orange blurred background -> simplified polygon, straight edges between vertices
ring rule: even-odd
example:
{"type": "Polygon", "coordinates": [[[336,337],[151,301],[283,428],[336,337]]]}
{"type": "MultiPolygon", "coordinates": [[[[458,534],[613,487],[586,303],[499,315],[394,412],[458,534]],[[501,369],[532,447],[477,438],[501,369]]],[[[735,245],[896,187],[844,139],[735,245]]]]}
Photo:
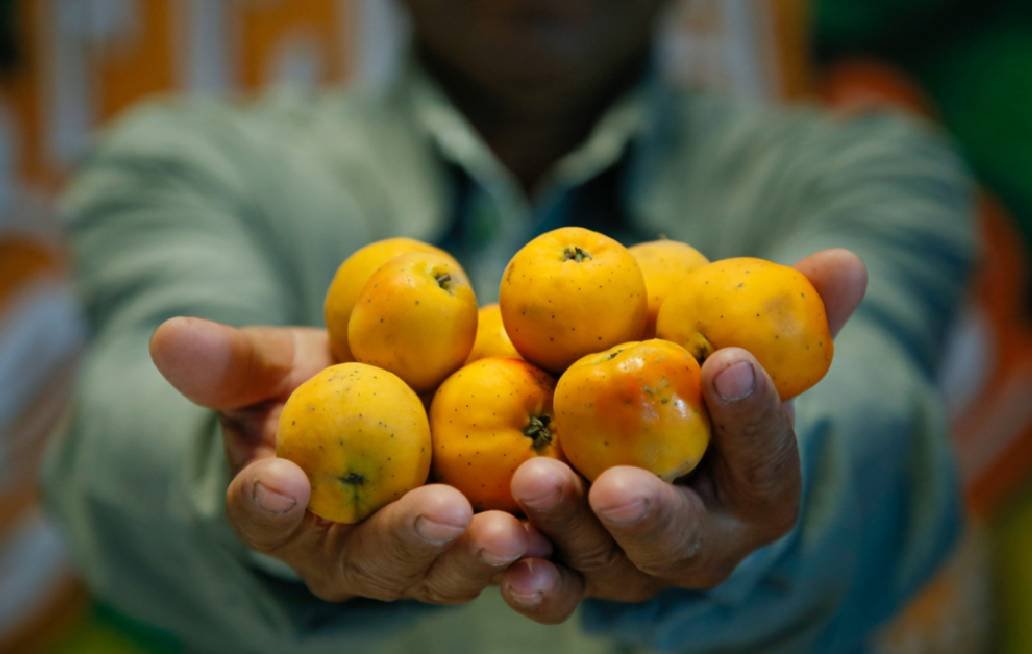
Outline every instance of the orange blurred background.
{"type": "MultiPolygon", "coordinates": [[[[40,512],[34,474],[47,433],[59,424],[74,362],[84,334],[67,278],[60,235],[48,219],[54,196],[96,132],[126,107],[153,93],[217,94],[229,98],[280,84],[317,86],[388,75],[405,28],[392,2],[376,0],[13,0],[6,3],[14,49],[0,80],[0,387],[19,389],[0,403],[0,598],[0,651],[173,651],[174,642],[93,602],[80,586],[55,533],[40,512]]],[[[943,387],[955,417],[955,440],[973,521],[963,544],[945,570],[883,636],[878,647],[887,652],[970,652],[982,650],[994,625],[1029,600],[995,592],[991,572],[1013,548],[1032,546],[1032,535],[1011,530],[1012,512],[1002,518],[1001,508],[1026,491],[1032,463],[1032,343],[1019,280],[1027,278],[1027,259],[1005,210],[987,192],[979,215],[987,252],[957,333],[943,387]]],[[[766,102],[819,101],[838,111],[857,112],[892,106],[935,120],[935,107],[906,75],[879,61],[850,61],[819,69],[811,63],[806,0],[783,0],[761,3],[744,0],[684,0],[663,28],[663,52],[674,75],[683,81],[766,102]]],[[[1017,581],[1030,578],[1027,566],[1017,572],[1017,581]]]]}

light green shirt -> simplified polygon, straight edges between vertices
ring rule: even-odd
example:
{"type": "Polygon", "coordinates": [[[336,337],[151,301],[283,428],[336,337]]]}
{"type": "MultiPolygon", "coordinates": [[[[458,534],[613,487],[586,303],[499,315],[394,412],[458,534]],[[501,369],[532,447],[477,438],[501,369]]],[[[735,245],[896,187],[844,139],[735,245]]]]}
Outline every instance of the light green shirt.
{"type": "Polygon", "coordinates": [[[682,651],[853,651],[930,573],[950,545],[959,513],[944,412],[933,383],[945,332],[966,280],[973,243],[969,189],[956,158],[925,129],[891,117],[833,118],[808,109],[762,109],[654,83],[645,84],[607,112],[581,146],[558,163],[531,200],[432,82],[411,71],[386,88],[335,90],[312,96],[285,92],[239,106],[193,100],[150,104],[126,117],[102,139],[65,195],[62,209],[77,257],[78,281],[92,330],[69,429],[50,451],[45,476],[48,499],[93,590],[128,613],[173,632],[192,650],[268,652],[604,652],[651,648],[682,651]],[[223,499],[229,476],[214,415],[187,402],[161,378],[147,356],[147,339],[162,319],[181,313],[237,324],[320,325],[323,294],[339,261],[370,240],[401,234],[448,244],[470,269],[482,302],[494,299],[502,265],[537,230],[561,224],[594,224],[606,212],[622,217],[612,229],[625,239],[667,236],[688,241],[712,258],[749,254],[789,262],[824,247],[848,247],[862,256],[870,270],[869,296],[837,341],[835,362],[827,378],[796,404],[805,486],[800,524],[788,536],[748,557],[727,582],[709,592],[669,591],[640,606],[589,601],[562,627],[537,626],[505,608],[493,587],[468,606],[435,610],[408,602],[325,604],[244,549],[225,520],[223,499]]]}

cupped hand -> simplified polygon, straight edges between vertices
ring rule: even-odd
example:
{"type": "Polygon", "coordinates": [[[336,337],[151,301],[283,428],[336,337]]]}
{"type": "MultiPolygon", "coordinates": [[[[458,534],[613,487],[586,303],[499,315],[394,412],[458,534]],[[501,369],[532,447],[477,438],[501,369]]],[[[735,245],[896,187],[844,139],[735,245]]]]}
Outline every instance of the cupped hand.
{"type": "Polygon", "coordinates": [[[437,484],[418,487],[355,526],[326,523],[306,510],[311,490],[306,474],[292,461],[274,457],[277,420],[290,391],[331,363],[325,330],[297,328],[235,328],[195,318],[177,317],[159,326],[150,343],[151,357],[165,378],[192,402],[219,412],[227,459],[235,474],[227,490],[227,516],[245,545],[286,562],[318,597],[335,602],[360,597],[389,601],[403,598],[441,604],[459,603],[474,598],[512,562],[523,556],[548,556],[552,547],[541,535],[505,512],[491,511],[474,514],[468,501],[453,487],[437,484]]]}
{"type": "MultiPolygon", "coordinates": [[[[599,476],[590,487],[563,461],[536,457],[523,464],[513,477],[512,492],[533,525],[553,542],[557,554],[551,559],[527,555],[502,575],[502,594],[513,609],[543,624],[564,621],[584,597],[633,602],[646,600],[666,587],[710,588],[725,580],[745,556],[790,531],[796,523],[800,502],[801,474],[791,405],[782,403],[767,373],[747,351],[730,348],[713,353],[702,366],[703,396],[712,421],[712,441],[702,465],[682,483],[670,484],[641,469],[627,466],[614,467],[599,476]]],[[[867,272],[859,258],[845,250],[827,250],[808,257],[795,266],[808,277],[823,298],[833,334],[842,327],[861,301],[867,284],[867,272]]]]}

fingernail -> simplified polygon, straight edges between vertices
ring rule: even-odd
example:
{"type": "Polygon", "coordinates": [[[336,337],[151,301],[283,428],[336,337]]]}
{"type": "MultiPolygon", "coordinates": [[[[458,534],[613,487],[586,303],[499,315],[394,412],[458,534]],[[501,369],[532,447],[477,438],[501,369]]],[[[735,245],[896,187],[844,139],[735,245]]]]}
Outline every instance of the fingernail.
{"type": "Polygon", "coordinates": [[[516,560],[521,555],[504,555],[481,549],[478,553],[479,558],[488,565],[496,567],[506,565],[516,560]]]}
{"type": "Polygon", "coordinates": [[[545,511],[552,508],[559,497],[559,488],[556,486],[541,494],[530,497],[519,497],[520,503],[532,509],[536,509],[539,511],[545,511]]]}
{"type": "Polygon", "coordinates": [[[622,504],[600,510],[600,516],[608,523],[618,526],[630,526],[641,521],[645,514],[649,503],[644,499],[637,499],[632,501],[622,504]]]}
{"type": "Polygon", "coordinates": [[[561,484],[549,484],[546,491],[540,494],[529,497],[522,497],[518,498],[519,502],[528,507],[540,510],[545,510],[553,507],[557,502],[561,494],[561,484]]]}
{"type": "Polygon", "coordinates": [[[507,593],[513,601],[527,608],[532,608],[540,604],[543,598],[543,591],[535,578],[534,565],[531,560],[524,559],[515,565],[511,570],[507,584],[506,582],[507,593]]]}
{"type": "Polygon", "coordinates": [[[730,365],[718,374],[714,381],[714,387],[721,399],[727,402],[741,401],[751,395],[755,387],[755,371],[751,362],[742,360],[730,365]]]}
{"type": "Polygon", "coordinates": [[[518,593],[509,586],[509,595],[512,600],[518,604],[527,608],[533,608],[540,604],[543,598],[542,592],[533,592],[529,594],[518,593]]]}
{"type": "Polygon", "coordinates": [[[252,496],[253,501],[263,510],[270,513],[280,514],[285,513],[292,509],[296,504],[296,499],[272,490],[260,482],[255,482],[253,489],[252,496]]]}
{"type": "Polygon", "coordinates": [[[424,516],[418,516],[415,522],[415,529],[419,536],[429,543],[435,545],[443,545],[452,541],[463,533],[466,528],[458,526],[434,521],[424,516]]]}

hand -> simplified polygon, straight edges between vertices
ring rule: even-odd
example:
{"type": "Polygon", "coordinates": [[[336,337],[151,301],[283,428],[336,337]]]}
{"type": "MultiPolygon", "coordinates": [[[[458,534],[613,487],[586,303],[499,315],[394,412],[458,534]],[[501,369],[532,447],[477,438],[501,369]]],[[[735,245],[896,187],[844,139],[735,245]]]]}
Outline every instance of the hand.
{"type": "Polygon", "coordinates": [[[471,600],[513,561],[525,555],[547,556],[551,549],[547,541],[506,512],[492,511],[476,514],[458,490],[441,484],[418,487],[355,526],[328,523],[306,511],[311,489],[307,477],[294,462],[274,457],[277,420],[287,397],[295,387],[331,363],[326,334],[323,330],[292,328],[234,328],[195,318],[172,318],[159,327],[151,340],[150,353],[161,374],[191,401],[219,412],[227,458],[236,475],[227,489],[227,517],[247,546],[285,561],[319,598],[338,602],[357,596],[387,601],[405,598],[446,605],[471,600]]]}
{"type": "MultiPolygon", "coordinates": [[[[558,553],[555,561],[529,556],[515,563],[502,577],[502,595],[515,610],[541,623],[557,623],[569,616],[584,596],[630,602],[644,601],[665,587],[710,588],[725,580],[747,554],[787,533],[796,523],[801,491],[801,474],[791,407],[782,403],[768,375],[747,351],[729,348],[713,353],[702,367],[703,393],[713,426],[711,446],[701,466],[682,484],[668,484],[642,469],[626,466],[610,468],[589,487],[563,462],[544,458],[531,459],[516,470],[511,491],[533,524],[552,541],[558,553]]],[[[856,256],[845,250],[828,250],[808,257],[796,265],[811,281],[824,299],[832,332],[837,332],[857,307],[866,289],[867,271],[856,256]]]]}

